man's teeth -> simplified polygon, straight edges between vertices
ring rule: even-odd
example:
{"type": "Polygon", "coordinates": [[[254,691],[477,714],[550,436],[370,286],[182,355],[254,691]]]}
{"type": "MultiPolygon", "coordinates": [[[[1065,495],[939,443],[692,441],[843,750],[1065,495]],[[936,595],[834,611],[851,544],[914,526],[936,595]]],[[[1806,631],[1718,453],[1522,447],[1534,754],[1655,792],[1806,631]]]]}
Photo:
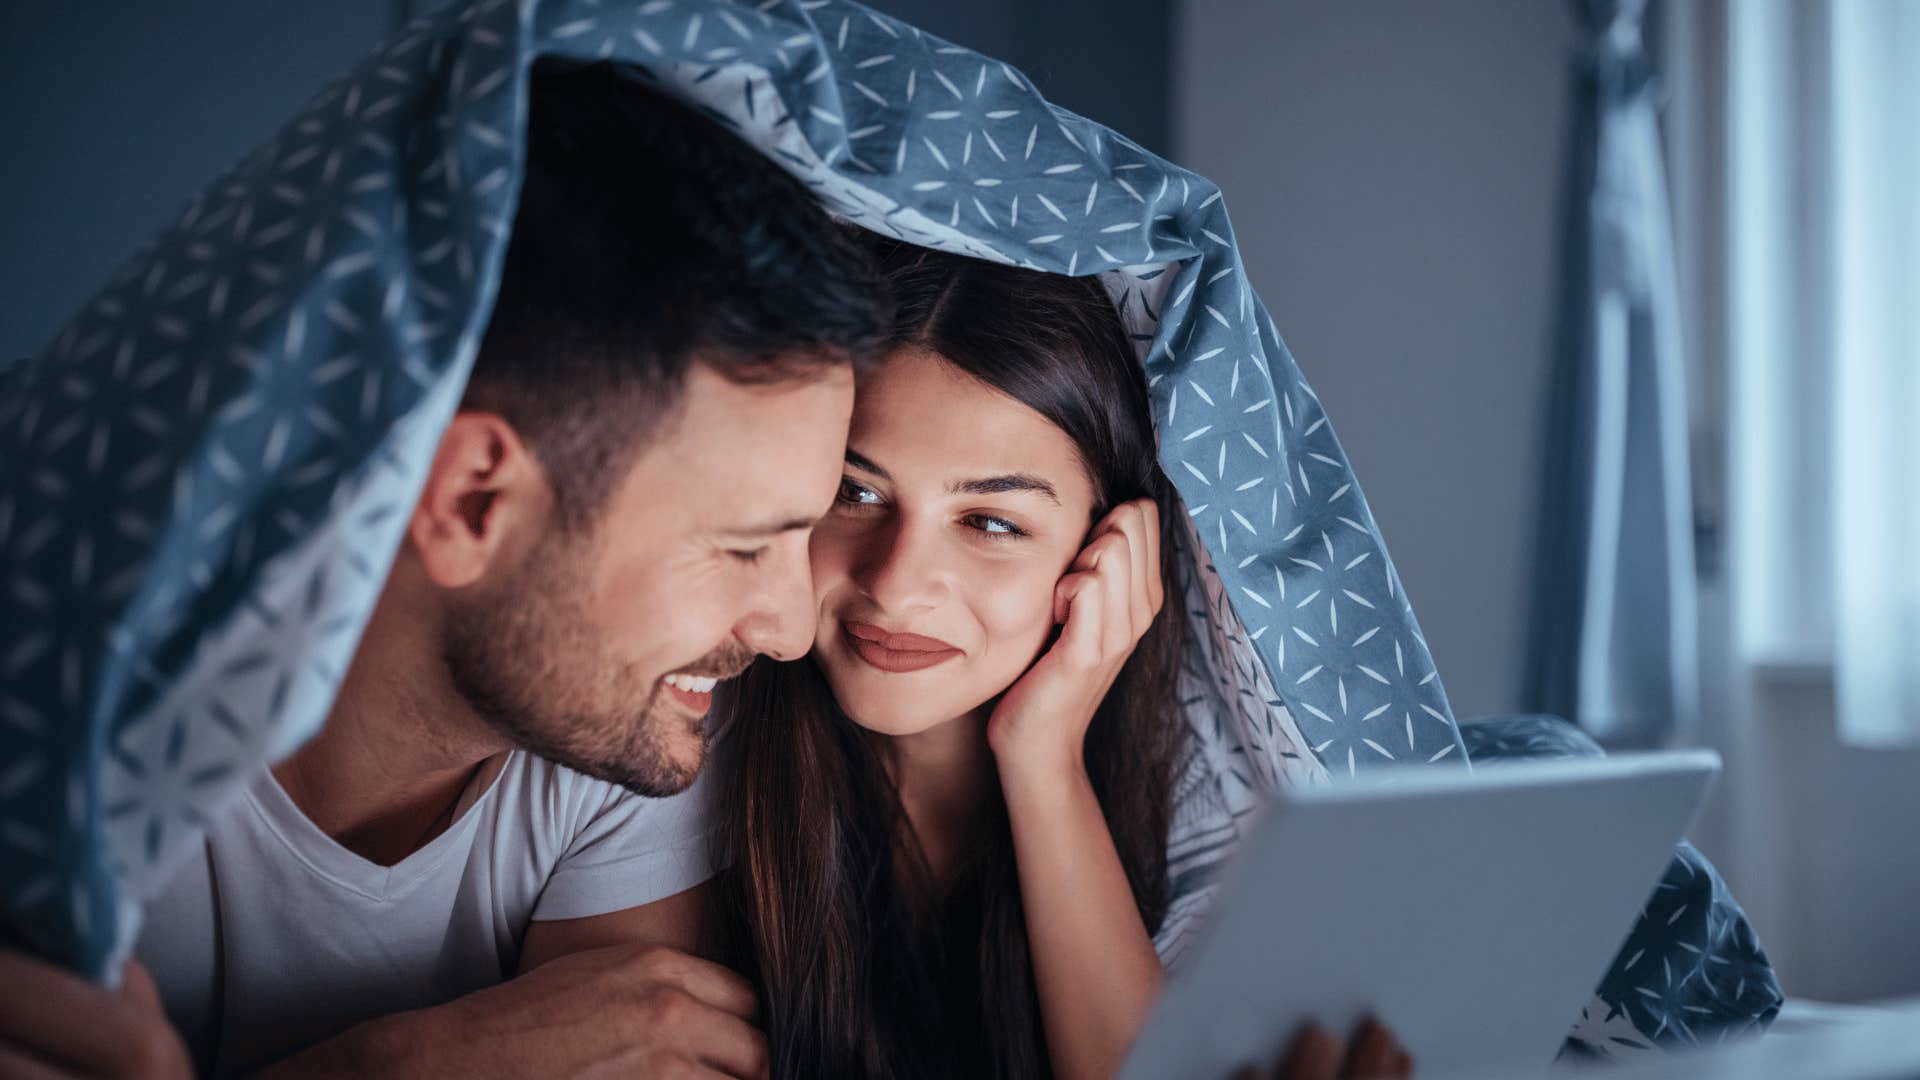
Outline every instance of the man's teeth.
{"type": "Polygon", "coordinates": [[[712,677],[698,677],[679,674],[667,675],[664,681],[669,685],[681,690],[693,693],[709,693],[714,689],[719,680],[712,677]]]}

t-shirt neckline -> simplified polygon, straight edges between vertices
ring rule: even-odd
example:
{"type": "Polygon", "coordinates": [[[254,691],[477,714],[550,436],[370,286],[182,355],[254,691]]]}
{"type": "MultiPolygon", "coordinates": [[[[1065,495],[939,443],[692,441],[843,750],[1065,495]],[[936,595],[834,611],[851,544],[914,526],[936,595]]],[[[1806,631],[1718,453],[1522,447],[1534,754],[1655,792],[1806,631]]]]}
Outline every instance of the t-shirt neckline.
{"type": "Polygon", "coordinates": [[[293,857],[314,874],[338,887],[375,900],[392,900],[404,895],[415,885],[432,877],[432,872],[451,852],[467,849],[481,817],[482,803],[492,798],[514,756],[522,752],[513,749],[482,766],[459,795],[453,822],[429,841],[394,864],[383,866],[351,851],[320,829],[293,801],[269,769],[264,771],[261,779],[246,795],[261,820],[293,857]]]}

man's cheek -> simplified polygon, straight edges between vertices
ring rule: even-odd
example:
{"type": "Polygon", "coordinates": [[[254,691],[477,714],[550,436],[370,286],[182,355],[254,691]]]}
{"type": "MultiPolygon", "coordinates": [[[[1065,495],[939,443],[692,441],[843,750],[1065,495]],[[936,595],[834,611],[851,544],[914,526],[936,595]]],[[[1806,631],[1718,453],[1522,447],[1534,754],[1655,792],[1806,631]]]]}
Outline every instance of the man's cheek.
{"type": "Polygon", "coordinates": [[[677,628],[675,643],[683,666],[746,647],[742,642],[753,638],[753,634],[743,634],[751,620],[773,620],[793,616],[770,605],[768,592],[755,589],[751,575],[735,574],[704,578],[673,601],[678,609],[672,622],[677,628]]]}

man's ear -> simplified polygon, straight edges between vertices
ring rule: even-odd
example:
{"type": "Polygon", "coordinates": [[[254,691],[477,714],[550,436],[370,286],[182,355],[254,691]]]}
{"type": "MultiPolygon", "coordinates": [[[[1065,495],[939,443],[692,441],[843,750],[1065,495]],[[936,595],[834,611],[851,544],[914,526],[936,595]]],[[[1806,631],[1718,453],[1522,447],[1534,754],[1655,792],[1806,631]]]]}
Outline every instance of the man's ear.
{"type": "Polygon", "coordinates": [[[440,442],[424,488],[409,525],[408,536],[429,578],[443,588],[460,588],[480,580],[503,556],[514,536],[538,535],[553,500],[545,471],[513,427],[497,414],[475,411],[457,411],[440,442]]]}

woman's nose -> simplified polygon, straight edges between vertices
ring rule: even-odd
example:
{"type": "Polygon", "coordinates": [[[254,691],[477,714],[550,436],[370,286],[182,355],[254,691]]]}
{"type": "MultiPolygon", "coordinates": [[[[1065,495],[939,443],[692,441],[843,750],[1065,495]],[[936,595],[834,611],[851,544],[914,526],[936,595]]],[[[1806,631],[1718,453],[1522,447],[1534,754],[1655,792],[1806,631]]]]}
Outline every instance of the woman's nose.
{"type": "Polygon", "coordinates": [[[947,595],[948,574],[935,528],[903,518],[896,518],[874,528],[867,536],[853,571],[856,583],[883,611],[903,613],[937,606],[947,595]]]}

